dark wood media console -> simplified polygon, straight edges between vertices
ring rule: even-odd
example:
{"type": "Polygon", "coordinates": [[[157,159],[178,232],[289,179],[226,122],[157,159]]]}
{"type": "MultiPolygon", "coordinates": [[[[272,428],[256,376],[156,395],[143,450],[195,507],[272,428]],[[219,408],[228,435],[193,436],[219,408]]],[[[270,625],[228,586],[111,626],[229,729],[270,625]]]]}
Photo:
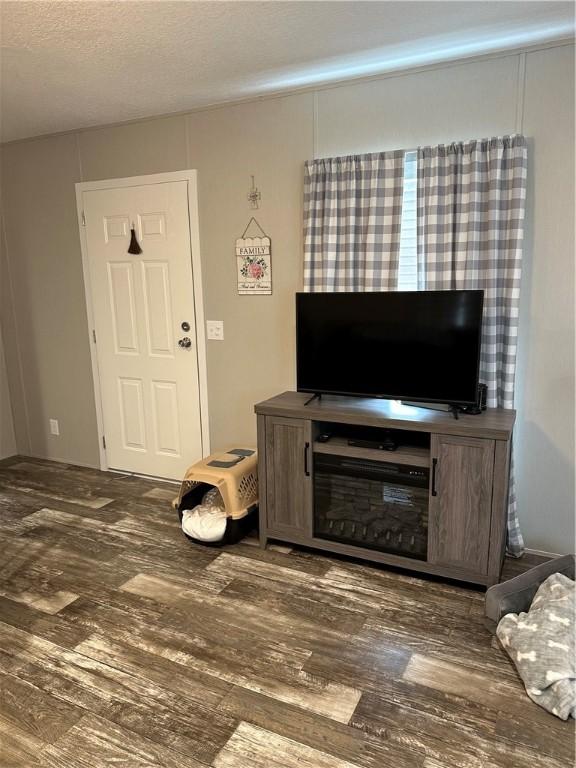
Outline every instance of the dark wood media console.
{"type": "Polygon", "coordinates": [[[476,416],[461,414],[457,420],[450,413],[410,407],[384,400],[325,396],[306,405],[309,394],[286,392],[254,406],[258,421],[260,504],[260,538],[262,546],[274,539],[487,586],[499,582],[505,550],[510,446],[515,416],[514,410],[489,409],[476,416]],[[351,440],[379,439],[385,429],[397,442],[396,451],[350,445],[351,440]],[[319,436],[327,433],[331,436],[324,442],[317,441],[319,436]]]}

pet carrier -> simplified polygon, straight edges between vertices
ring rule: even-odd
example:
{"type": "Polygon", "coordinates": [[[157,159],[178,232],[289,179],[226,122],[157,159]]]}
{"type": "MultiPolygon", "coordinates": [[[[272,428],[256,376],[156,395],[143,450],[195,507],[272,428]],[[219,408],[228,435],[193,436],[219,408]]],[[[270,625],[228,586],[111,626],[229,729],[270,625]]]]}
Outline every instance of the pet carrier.
{"type": "Polygon", "coordinates": [[[210,546],[220,546],[237,542],[257,525],[258,511],[257,455],[255,450],[246,448],[232,448],[226,452],[212,455],[196,463],[189,468],[182,483],[179,495],[174,502],[185,536],[192,541],[210,546]]]}

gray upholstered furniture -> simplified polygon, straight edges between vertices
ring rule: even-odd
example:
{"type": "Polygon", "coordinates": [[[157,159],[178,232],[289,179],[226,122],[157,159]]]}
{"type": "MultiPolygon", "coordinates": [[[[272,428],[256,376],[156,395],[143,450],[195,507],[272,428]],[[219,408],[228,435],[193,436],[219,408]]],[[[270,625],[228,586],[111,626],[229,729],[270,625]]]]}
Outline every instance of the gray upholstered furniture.
{"type": "Polygon", "coordinates": [[[491,587],[486,591],[485,608],[486,617],[497,624],[503,616],[509,613],[527,612],[539,587],[551,574],[560,573],[574,580],[576,559],[574,555],[566,555],[543,563],[516,577],[491,587]]]}

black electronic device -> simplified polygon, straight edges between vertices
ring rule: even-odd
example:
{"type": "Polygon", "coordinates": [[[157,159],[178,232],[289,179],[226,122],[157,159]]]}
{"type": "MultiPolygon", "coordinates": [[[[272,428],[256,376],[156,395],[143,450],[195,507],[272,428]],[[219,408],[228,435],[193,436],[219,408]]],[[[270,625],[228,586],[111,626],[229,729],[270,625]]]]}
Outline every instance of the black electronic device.
{"type": "Polygon", "coordinates": [[[352,395],[421,402],[446,403],[456,406],[476,406],[478,399],[478,381],[483,302],[483,290],[447,290],[443,291],[335,293],[299,293],[296,298],[297,320],[297,387],[299,391],[314,394],[352,395]]]}
{"type": "Polygon", "coordinates": [[[480,382],[478,389],[478,404],[481,411],[485,411],[487,408],[487,393],[488,389],[486,384],[480,382]]]}
{"type": "Polygon", "coordinates": [[[396,441],[391,436],[385,436],[380,440],[349,439],[348,444],[349,446],[366,448],[389,451],[395,451],[398,446],[396,441]]]}
{"type": "Polygon", "coordinates": [[[477,402],[471,406],[461,406],[461,411],[469,415],[478,415],[487,408],[487,384],[480,383],[478,386],[477,402]]]}

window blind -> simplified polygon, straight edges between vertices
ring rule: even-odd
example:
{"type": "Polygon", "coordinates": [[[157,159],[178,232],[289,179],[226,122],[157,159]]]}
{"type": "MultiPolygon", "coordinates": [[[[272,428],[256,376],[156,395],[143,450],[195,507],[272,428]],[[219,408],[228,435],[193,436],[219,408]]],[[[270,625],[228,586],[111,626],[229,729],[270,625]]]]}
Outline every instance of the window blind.
{"type": "Polygon", "coordinates": [[[398,286],[397,290],[402,291],[418,290],[417,249],[417,234],[416,230],[417,214],[417,152],[405,152],[404,159],[403,188],[399,259],[398,286]]]}

